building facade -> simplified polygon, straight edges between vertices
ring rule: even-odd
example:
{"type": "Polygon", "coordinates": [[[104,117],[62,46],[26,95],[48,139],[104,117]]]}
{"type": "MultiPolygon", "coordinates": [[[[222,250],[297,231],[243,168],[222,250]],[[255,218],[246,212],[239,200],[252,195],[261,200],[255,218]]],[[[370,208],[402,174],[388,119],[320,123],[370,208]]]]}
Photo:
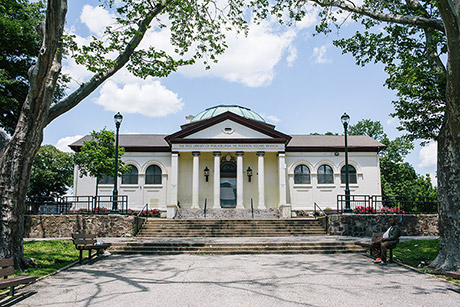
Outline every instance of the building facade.
{"type": "MultiPolygon", "coordinates": [[[[287,207],[291,210],[313,210],[315,202],[323,208],[337,208],[337,195],[345,193],[344,137],[329,135],[288,135],[276,130],[274,125],[266,123],[262,117],[249,109],[239,106],[217,106],[209,108],[195,116],[186,117],[188,121],[178,132],[168,135],[120,135],[120,146],[125,147],[124,163],[131,166],[131,172],[119,177],[119,195],[128,195],[128,208],[139,211],[145,204],[163,211],[179,204],[181,208],[203,208],[206,201],[207,208],[250,208],[252,202],[254,208],[263,209],[287,207]]],[[[348,136],[350,188],[352,194],[359,195],[381,194],[379,152],[386,146],[367,136],[348,136]]],[[[77,167],[74,178],[74,195],[94,195],[96,179],[88,177],[80,178],[77,167]]],[[[99,195],[112,195],[113,178],[107,177],[99,185],[99,195]]],[[[86,136],[69,146],[76,152],[90,136],[86,136]]]]}

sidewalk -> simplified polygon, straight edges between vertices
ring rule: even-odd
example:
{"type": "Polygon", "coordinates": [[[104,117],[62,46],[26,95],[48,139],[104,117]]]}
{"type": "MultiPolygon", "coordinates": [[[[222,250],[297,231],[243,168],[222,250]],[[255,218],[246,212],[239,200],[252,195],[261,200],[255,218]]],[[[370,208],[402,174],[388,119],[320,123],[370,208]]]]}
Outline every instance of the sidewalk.
{"type": "Polygon", "coordinates": [[[255,307],[286,306],[457,306],[460,301],[460,291],[458,287],[447,282],[393,264],[385,266],[374,265],[368,257],[358,254],[336,254],[331,255],[209,255],[144,256],[140,255],[125,256],[115,255],[98,259],[83,265],[78,265],[18,291],[18,296],[13,299],[5,297],[0,300],[0,306],[73,306],[163,306],[231,307],[250,306],[255,307]]]}

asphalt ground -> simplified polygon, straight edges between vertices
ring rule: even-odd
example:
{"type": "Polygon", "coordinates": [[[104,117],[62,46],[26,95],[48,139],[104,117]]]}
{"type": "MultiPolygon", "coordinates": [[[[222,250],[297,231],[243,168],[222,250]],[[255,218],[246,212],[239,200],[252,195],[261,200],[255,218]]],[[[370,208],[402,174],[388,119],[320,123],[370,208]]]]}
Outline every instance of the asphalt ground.
{"type": "Polygon", "coordinates": [[[14,298],[4,297],[0,300],[0,306],[107,306],[112,307],[125,306],[195,306],[200,307],[215,306],[219,307],[236,306],[395,306],[460,306],[460,288],[454,284],[417,272],[396,264],[382,266],[373,264],[370,258],[361,254],[322,254],[318,255],[176,255],[172,256],[138,255],[113,255],[97,259],[78,265],[19,290],[14,298]]]}

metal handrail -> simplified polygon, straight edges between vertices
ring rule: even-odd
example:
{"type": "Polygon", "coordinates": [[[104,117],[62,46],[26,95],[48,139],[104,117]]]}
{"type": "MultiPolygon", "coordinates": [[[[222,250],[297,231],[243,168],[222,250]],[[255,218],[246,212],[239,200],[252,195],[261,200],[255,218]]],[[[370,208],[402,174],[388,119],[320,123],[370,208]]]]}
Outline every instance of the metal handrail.
{"type": "Polygon", "coordinates": [[[315,201],[314,204],[314,211],[315,213],[317,207],[321,213],[325,215],[324,216],[328,217],[327,216],[327,215],[322,209],[315,201]]]}
{"type": "MultiPolygon", "coordinates": [[[[325,224],[326,234],[328,234],[328,226],[329,224],[328,220],[329,220],[328,216],[316,202],[314,202],[314,213],[317,207],[323,215],[324,213],[325,219],[325,224]]],[[[316,216],[315,219],[317,219],[316,216]]]]}
{"type": "Polygon", "coordinates": [[[253,204],[253,200],[251,197],[251,207],[252,219],[254,219],[254,209],[253,204]]]}
{"type": "Polygon", "coordinates": [[[147,211],[148,209],[148,202],[141,210],[140,212],[139,210],[139,214],[138,212],[137,217],[139,217],[147,206],[147,211]]]}
{"type": "Polygon", "coordinates": [[[207,198],[205,198],[204,209],[204,218],[206,218],[207,206],[207,198]]]}

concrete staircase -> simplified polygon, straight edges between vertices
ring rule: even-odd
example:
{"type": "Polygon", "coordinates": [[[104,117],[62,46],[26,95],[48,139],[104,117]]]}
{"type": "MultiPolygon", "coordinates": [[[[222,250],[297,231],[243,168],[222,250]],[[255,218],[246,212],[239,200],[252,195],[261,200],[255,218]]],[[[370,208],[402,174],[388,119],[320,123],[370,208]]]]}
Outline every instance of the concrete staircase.
{"type": "Polygon", "coordinates": [[[362,253],[367,250],[353,242],[258,242],[215,243],[194,242],[122,242],[118,243],[113,243],[109,251],[115,254],[148,254],[163,255],[186,254],[286,254],[321,254],[344,253],[362,253]]]}
{"type": "Polygon", "coordinates": [[[202,219],[186,220],[178,220],[148,219],[142,226],[136,237],[273,237],[296,236],[326,235],[326,231],[319,220],[311,219],[290,219],[286,220],[280,219],[249,219],[207,220],[202,219]]]}

